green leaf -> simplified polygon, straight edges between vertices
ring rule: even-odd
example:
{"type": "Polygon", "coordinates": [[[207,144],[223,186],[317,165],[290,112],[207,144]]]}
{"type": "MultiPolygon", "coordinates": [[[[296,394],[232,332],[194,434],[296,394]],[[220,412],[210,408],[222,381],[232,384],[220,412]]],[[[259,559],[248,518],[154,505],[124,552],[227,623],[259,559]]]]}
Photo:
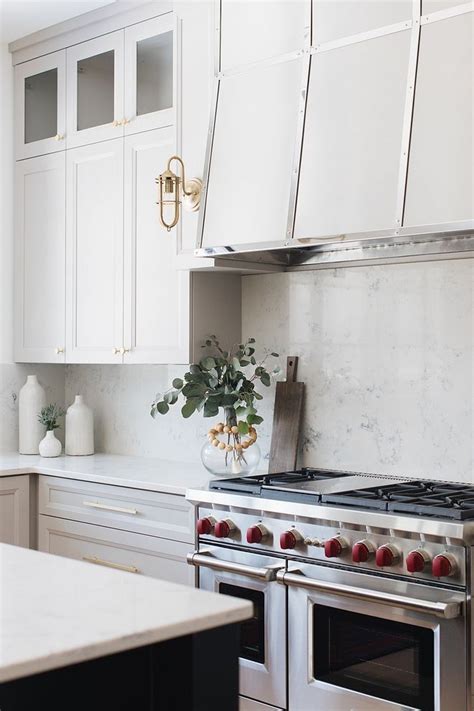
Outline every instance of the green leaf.
{"type": "Polygon", "coordinates": [[[191,398],[187,400],[187,401],[183,406],[181,410],[182,415],[184,418],[188,418],[195,412],[198,402],[197,398],[191,398]]]}
{"type": "Polygon", "coordinates": [[[268,387],[271,383],[270,375],[265,371],[260,375],[260,377],[262,384],[268,387]]]}
{"type": "Polygon", "coordinates": [[[235,408],[236,415],[241,416],[239,415],[243,415],[246,411],[246,407],[242,406],[238,406],[240,407],[235,408]]]}
{"type": "Polygon", "coordinates": [[[219,411],[219,406],[218,404],[215,400],[209,399],[205,402],[204,407],[204,417],[213,417],[217,415],[219,411]]]}
{"type": "Polygon", "coordinates": [[[179,392],[177,391],[170,391],[164,394],[163,401],[169,405],[171,405],[175,404],[178,398],[179,392]]]}
{"type": "Polygon", "coordinates": [[[255,391],[253,394],[254,394],[255,399],[260,401],[261,400],[263,399],[263,396],[259,393],[255,391]]]}
{"type": "Polygon", "coordinates": [[[206,357],[200,361],[201,368],[206,371],[209,371],[215,368],[216,364],[215,359],[211,357],[206,357]]]}
{"type": "Polygon", "coordinates": [[[169,408],[168,404],[164,401],[159,401],[161,402],[156,403],[156,409],[159,413],[163,415],[168,413],[169,409],[169,408]]]}
{"type": "Polygon", "coordinates": [[[224,407],[233,407],[233,406],[238,399],[238,396],[233,394],[227,394],[222,397],[221,404],[224,407]]]}
{"type": "Polygon", "coordinates": [[[251,414],[247,416],[247,421],[249,425],[257,425],[262,423],[263,422],[263,418],[262,417],[255,414],[251,414]]]}
{"type": "Polygon", "coordinates": [[[238,357],[234,356],[231,360],[231,365],[237,372],[240,368],[240,361],[238,357]]]}
{"type": "Polygon", "coordinates": [[[240,420],[238,423],[239,433],[242,434],[248,434],[249,428],[249,427],[246,421],[240,420]]]}
{"type": "Polygon", "coordinates": [[[272,351],[271,356],[275,357],[279,357],[279,354],[275,352],[273,352],[272,351]]]}
{"type": "Polygon", "coordinates": [[[196,364],[192,364],[190,367],[189,372],[192,374],[199,374],[202,372],[200,366],[196,364]]]}
{"type": "Polygon", "coordinates": [[[174,378],[176,379],[173,379],[172,384],[174,388],[179,390],[183,387],[183,383],[182,379],[178,378],[174,378]]]}

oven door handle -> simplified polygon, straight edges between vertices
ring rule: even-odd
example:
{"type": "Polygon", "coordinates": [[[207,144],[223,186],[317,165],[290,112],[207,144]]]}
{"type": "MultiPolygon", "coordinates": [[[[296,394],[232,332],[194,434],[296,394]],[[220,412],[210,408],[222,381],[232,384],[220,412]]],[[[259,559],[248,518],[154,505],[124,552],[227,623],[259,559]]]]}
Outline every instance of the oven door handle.
{"type": "Polygon", "coordinates": [[[268,581],[276,580],[276,572],[280,569],[278,566],[260,567],[249,566],[238,563],[223,560],[213,557],[211,553],[196,551],[187,555],[187,563],[199,567],[206,567],[214,570],[238,574],[246,577],[268,581]]]}
{"type": "Polygon", "coordinates": [[[301,571],[295,570],[288,572],[284,570],[279,570],[276,575],[277,582],[291,587],[306,588],[315,592],[328,593],[341,597],[372,602],[392,607],[396,606],[413,612],[429,614],[446,619],[453,619],[461,616],[464,598],[457,596],[446,602],[440,602],[417,599],[402,595],[366,589],[344,584],[336,584],[306,577],[301,571]]]}

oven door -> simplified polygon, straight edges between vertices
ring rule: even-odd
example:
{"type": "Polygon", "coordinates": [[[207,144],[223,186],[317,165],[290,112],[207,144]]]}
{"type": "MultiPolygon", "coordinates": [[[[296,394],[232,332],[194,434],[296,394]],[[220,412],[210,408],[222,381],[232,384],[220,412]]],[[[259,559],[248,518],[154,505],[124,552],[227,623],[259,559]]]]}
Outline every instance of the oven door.
{"type": "Polygon", "coordinates": [[[426,711],[467,710],[467,669],[466,628],[464,613],[465,599],[463,594],[421,584],[380,578],[376,576],[343,571],[323,566],[294,563],[289,570],[277,573],[278,581],[289,588],[289,710],[330,709],[334,711],[404,711],[415,709],[426,711]]]}
{"type": "Polygon", "coordinates": [[[254,606],[254,615],[251,620],[243,622],[241,626],[240,675],[240,693],[247,697],[282,708],[286,708],[286,589],[275,581],[276,571],[286,563],[276,558],[216,546],[212,546],[189,555],[187,561],[199,568],[199,587],[203,589],[229,595],[251,601],[254,606]]]}

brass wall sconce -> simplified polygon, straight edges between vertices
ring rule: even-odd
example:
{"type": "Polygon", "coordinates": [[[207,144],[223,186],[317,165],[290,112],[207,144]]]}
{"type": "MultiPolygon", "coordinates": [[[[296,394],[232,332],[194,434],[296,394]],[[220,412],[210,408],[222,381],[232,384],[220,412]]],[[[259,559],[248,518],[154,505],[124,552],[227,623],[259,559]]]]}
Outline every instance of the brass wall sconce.
{"type": "Polygon", "coordinates": [[[180,208],[181,202],[186,210],[193,212],[199,210],[202,187],[202,181],[198,178],[193,178],[186,182],[184,164],[180,156],[174,155],[168,161],[166,170],[154,180],[159,186],[159,199],[157,203],[160,207],[159,213],[161,225],[166,228],[168,232],[178,223],[180,215],[180,208]],[[181,177],[177,174],[173,173],[170,167],[173,160],[175,160],[181,165],[181,177]],[[173,218],[166,222],[165,215],[166,211],[170,211],[173,218]]]}

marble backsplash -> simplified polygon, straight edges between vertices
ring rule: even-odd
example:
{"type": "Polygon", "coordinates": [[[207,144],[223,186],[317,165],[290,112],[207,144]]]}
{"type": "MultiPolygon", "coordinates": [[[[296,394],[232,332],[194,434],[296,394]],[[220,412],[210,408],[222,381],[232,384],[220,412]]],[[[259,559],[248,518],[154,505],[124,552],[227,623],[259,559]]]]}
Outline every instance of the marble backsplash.
{"type": "MultiPolygon", "coordinates": [[[[299,463],[314,466],[474,482],[474,259],[439,262],[375,266],[250,276],[243,278],[243,333],[257,337],[261,352],[266,348],[282,353],[281,364],[287,354],[300,356],[299,378],[307,384],[299,463]]],[[[196,416],[184,421],[176,405],[168,415],[152,420],[148,409],[156,393],[164,391],[174,377],[182,375],[183,366],[70,365],[66,366],[0,365],[0,451],[17,449],[18,393],[28,373],[37,373],[48,393],[48,399],[69,405],[80,392],[95,412],[96,451],[196,462],[210,421],[196,416]]],[[[269,455],[274,388],[260,388],[265,395],[260,411],[265,421],[259,428],[259,442],[264,459],[269,455]]]]}
{"type": "MultiPolygon", "coordinates": [[[[64,367],[56,365],[20,364],[10,364],[0,363],[0,452],[17,451],[18,447],[18,398],[19,392],[29,374],[36,374],[40,383],[45,389],[48,402],[54,402],[64,407],[65,383],[65,374],[64,367]]],[[[64,442],[64,428],[62,427],[56,434],[64,442]]]]}

